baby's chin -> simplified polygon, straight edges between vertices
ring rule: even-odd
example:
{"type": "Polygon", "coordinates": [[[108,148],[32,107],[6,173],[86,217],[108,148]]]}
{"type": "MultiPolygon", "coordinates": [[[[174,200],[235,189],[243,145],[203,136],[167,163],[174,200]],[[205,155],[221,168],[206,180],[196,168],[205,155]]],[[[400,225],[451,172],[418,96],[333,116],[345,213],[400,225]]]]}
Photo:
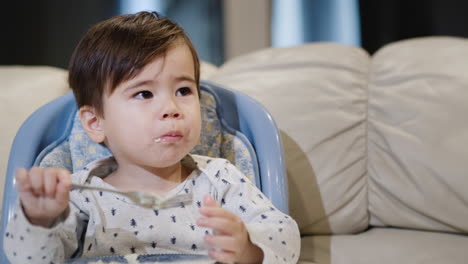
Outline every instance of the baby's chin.
{"type": "Polygon", "coordinates": [[[170,167],[179,165],[182,160],[187,154],[182,154],[184,155],[180,155],[174,156],[170,158],[161,159],[153,163],[153,167],[158,168],[168,168],[170,167]]]}

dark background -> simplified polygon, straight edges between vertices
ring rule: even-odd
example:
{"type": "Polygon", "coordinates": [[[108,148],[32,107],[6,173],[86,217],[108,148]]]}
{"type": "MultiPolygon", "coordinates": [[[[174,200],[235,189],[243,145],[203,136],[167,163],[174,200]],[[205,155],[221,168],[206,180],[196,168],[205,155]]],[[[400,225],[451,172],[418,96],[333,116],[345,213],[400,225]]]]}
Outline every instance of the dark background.
{"type": "Polygon", "coordinates": [[[427,36],[433,35],[438,36],[453,36],[468,37],[468,0],[360,0],[361,32],[362,45],[370,54],[374,53],[377,49],[386,44],[395,41],[409,38],[427,36]]]}
{"type": "Polygon", "coordinates": [[[0,21],[1,29],[0,64],[5,65],[17,64],[28,65],[46,65],[67,68],[69,57],[81,37],[90,26],[113,15],[118,12],[118,1],[107,0],[103,1],[84,0],[74,1],[44,0],[37,1],[2,1],[0,21]]]}
{"type": "MultiPolygon", "coordinates": [[[[91,25],[118,14],[120,1],[116,0],[81,0],[77,1],[43,0],[24,0],[22,1],[2,1],[0,21],[1,28],[0,51],[0,65],[46,65],[67,68],[70,55],[81,37],[91,25]]],[[[435,35],[468,37],[468,0],[360,0],[361,31],[362,47],[372,54],[383,45],[395,41],[408,38],[435,35]]],[[[222,0],[170,0],[166,15],[180,24],[188,33],[203,60],[219,65],[224,62],[222,4],[222,0]]]]}
{"type": "MultiPolygon", "coordinates": [[[[0,28],[0,65],[48,65],[67,69],[70,56],[81,38],[92,25],[121,13],[119,0],[80,0],[76,1],[56,0],[39,0],[7,1],[3,0],[1,7],[0,25],[4,25],[0,28]]],[[[224,61],[223,39],[222,30],[223,26],[222,15],[222,0],[168,0],[163,15],[169,17],[183,27],[191,39],[201,58],[206,61],[219,65],[224,61]]]]}

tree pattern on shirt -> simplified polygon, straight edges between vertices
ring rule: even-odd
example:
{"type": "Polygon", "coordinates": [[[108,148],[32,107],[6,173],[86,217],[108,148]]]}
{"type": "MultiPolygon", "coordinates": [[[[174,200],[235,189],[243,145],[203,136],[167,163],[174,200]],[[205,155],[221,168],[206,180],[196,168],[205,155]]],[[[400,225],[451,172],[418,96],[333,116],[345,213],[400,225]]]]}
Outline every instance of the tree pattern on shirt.
{"type": "MultiPolygon", "coordinates": [[[[135,214],[119,204],[127,203],[124,199],[116,199],[112,196],[114,203],[105,209],[109,218],[127,219],[127,226],[118,228],[123,228],[121,232],[130,231],[136,240],[126,248],[122,248],[122,240],[126,235],[122,234],[121,239],[118,232],[100,222],[90,218],[88,225],[93,222],[96,229],[100,225],[103,235],[113,239],[104,244],[107,254],[117,255],[140,252],[152,252],[147,250],[167,247],[171,244],[174,248],[181,247],[192,251],[207,250],[207,245],[200,246],[197,241],[203,242],[204,235],[209,234],[212,230],[204,228],[199,228],[192,222],[187,222],[183,216],[189,209],[198,213],[198,208],[202,206],[201,200],[194,199],[193,204],[183,204],[173,209],[155,210],[148,210],[154,216],[159,218],[151,218],[141,214],[135,214]],[[185,241],[182,237],[179,243],[177,237],[181,235],[188,235],[187,230],[191,230],[190,234],[199,234],[201,240],[185,241]],[[168,240],[161,240],[161,232],[167,232],[168,240]],[[144,243],[139,243],[140,239],[146,239],[150,237],[157,240],[149,240],[144,243]],[[168,228],[170,223],[174,227],[168,228]],[[166,219],[157,221],[154,219],[166,219]],[[183,224],[186,228],[180,228],[183,224]],[[157,243],[162,241],[166,243],[157,243]]],[[[218,197],[218,203],[224,208],[230,209],[240,216],[250,217],[259,207],[263,208],[255,217],[251,219],[251,223],[273,223],[277,225],[275,229],[271,229],[265,237],[265,242],[272,245],[279,244],[285,247],[289,244],[284,234],[286,225],[291,219],[286,215],[281,215],[279,211],[271,205],[266,197],[259,190],[249,189],[254,185],[243,176],[232,175],[232,168],[222,168],[215,171],[215,177],[219,183],[219,187],[228,189],[234,187],[239,189],[228,196],[218,197]]],[[[28,226],[23,233],[16,234],[5,232],[5,240],[28,241],[30,230],[28,226]]],[[[96,192],[97,196],[93,196],[93,202],[86,196],[82,196],[84,204],[91,204],[100,199],[110,199],[111,197],[100,192],[96,192]]],[[[198,183],[192,178],[179,192],[190,193],[198,183]]],[[[296,257],[299,252],[288,252],[287,256],[278,256],[280,250],[276,255],[285,262],[296,257]]],[[[96,252],[99,248],[96,236],[94,242],[87,245],[86,250],[96,252]]],[[[86,216],[90,215],[89,209],[79,207],[80,215],[86,216]]],[[[10,254],[14,257],[19,257],[24,254],[15,251],[10,254]]],[[[41,254],[37,258],[47,258],[51,256],[41,254]]],[[[45,250],[52,245],[47,245],[40,248],[45,250]]],[[[15,214],[12,221],[15,221],[19,217],[15,214]]],[[[34,255],[30,255],[32,264],[34,255]]],[[[109,224],[114,220],[109,219],[109,224]]],[[[52,233],[47,237],[53,237],[52,233]]],[[[200,194],[199,199],[204,196],[200,194]]]]}

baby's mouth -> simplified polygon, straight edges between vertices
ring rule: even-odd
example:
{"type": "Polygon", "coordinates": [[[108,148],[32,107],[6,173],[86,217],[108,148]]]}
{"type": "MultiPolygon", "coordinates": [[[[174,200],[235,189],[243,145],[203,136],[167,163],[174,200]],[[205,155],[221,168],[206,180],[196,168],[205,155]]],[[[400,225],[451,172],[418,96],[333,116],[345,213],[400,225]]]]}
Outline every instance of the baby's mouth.
{"type": "Polygon", "coordinates": [[[180,141],[183,137],[182,133],[178,131],[172,131],[170,132],[165,134],[161,136],[154,139],[154,142],[157,143],[174,143],[180,141]]]}

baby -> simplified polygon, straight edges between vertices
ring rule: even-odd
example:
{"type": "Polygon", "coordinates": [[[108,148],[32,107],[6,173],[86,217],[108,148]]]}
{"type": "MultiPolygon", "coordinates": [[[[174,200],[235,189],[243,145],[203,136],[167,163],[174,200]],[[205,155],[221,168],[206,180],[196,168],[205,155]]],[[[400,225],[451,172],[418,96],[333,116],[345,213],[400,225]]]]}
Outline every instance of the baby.
{"type": "Polygon", "coordinates": [[[78,106],[81,123],[89,138],[108,147],[113,157],[93,162],[72,175],[66,169],[34,167],[30,170],[20,169],[16,174],[19,198],[16,214],[8,224],[4,244],[6,253],[11,263],[58,263],[70,258],[136,254],[172,254],[176,253],[208,255],[216,261],[231,263],[296,263],[299,257],[300,237],[296,221],[275,208],[269,200],[235,167],[226,160],[188,154],[199,141],[201,124],[198,56],[190,40],[179,26],[168,19],[159,17],[156,13],[142,12],[136,14],[117,16],[93,26],[78,44],[71,59],[69,70],[69,83],[73,90],[78,106]],[[71,182],[126,191],[140,191],[161,196],[168,199],[179,194],[193,194],[193,203],[158,210],[139,206],[123,195],[89,190],[71,190],[71,182]]]}

